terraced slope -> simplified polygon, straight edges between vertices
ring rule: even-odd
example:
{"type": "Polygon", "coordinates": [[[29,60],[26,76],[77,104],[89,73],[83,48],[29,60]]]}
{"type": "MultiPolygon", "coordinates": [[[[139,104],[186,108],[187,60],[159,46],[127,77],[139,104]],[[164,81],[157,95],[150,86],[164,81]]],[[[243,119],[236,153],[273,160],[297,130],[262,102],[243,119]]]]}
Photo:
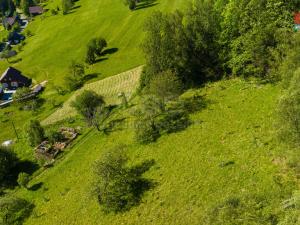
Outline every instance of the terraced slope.
{"type": "Polygon", "coordinates": [[[139,67],[134,69],[102,80],[87,84],[82,88],[74,93],[73,96],[66,101],[63,106],[43,121],[44,126],[45,125],[57,122],[57,121],[65,119],[72,116],[76,115],[75,110],[70,106],[71,102],[75,100],[76,96],[77,96],[85,90],[91,90],[104,97],[105,102],[108,104],[119,104],[121,100],[117,95],[122,92],[127,96],[128,100],[138,87],[140,75],[143,67],[139,67]]]}

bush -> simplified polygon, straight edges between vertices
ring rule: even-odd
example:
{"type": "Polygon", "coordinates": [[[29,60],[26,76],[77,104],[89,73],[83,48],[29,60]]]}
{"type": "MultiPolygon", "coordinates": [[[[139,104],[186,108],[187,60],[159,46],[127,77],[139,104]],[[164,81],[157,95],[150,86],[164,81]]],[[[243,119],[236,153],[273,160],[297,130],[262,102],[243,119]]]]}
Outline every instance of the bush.
{"type": "Polygon", "coordinates": [[[188,115],[185,111],[181,110],[170,110],[161,115],[156,119],[156,126],[159,131],[160,134],[171,133],[183,130],[189,126],[190,125],[190,121],[188,115]]]}
{"type": "Polygon", "coordinates": [[[140,164],[130,167],[127,166],[128,158],[126,154],[124,146],[118,146],[105,152],[99,160],[95,162],[94,167],[95,180],[94,187],[94,192],[97,196],[99,204],[100,204],[105,212],[118,212],[127,210],[131,207],[139,203],[143,193],[152,186],[152,182],[141,177],[143,173],[150,169],[154,165],[154,160],[147,160],[140,164]]]}
{"type": "Polygon", "coordinates": [[[17,183],[22,187],[27,188],[27,186],[30,180],[30,175],[26,173],[22,172],[21,173],[20,172],[18,176],[17,183]]]}
{"type": "Polygon", "coordinates": [[[64,140],[64,137],[62,133],[55,130],[48,130],[46,134],[46,136],[49,142],[53,144],[56,142],[60,142],[64,140]]]}
{"type": "Polygon", "coordinates": [[[36,146],[40,144],[44,139],[45,138],[44,134],[44,130],[42,126],[40,125],[39,121],[35,120],[31,120],[27,129],[28,140],[30,145],[32,146],[36,146]]]}
{"type": "Polygon", "coordinates": [[[135,137],[136,141],[142,144],[145,144],[153,142],[157,140],[158,137],[159,139],[160,133],[153,121],[150,120],[150,121],[146,118],[140,118],[135,121],[135,137]]]}
{"type": "Polygon", "coordinates": [[[294,74],[292,79],[290,83],[290,86],[285,93],[280,99],[278,108],[279,122],[280,129],[279,130],[279,135],[282,140],[291,144],[295,145],[299,145],[300,143],[300,87],[300,70],[297,70],[294,74]]]}
{"type": "Polygon", "coordinates": [[[124,152],[124,147],[119,147],[104,154],[100,160],[96,161],[94,168],[94,172],[96,176],[95,190],[97,195],[99,204],[103,206],[103,210],[106,212],[117,212],[122,211],[127,209],[136,203],[136,198],[134,194],[134,189],[133,185],[135,178],[131,176],[126,165],[128,159],[124,152]]]}
{"type": "Polygon", "coordinates": [[[17,156],[11,149],[3,148],[5,147],[0,147],[0,183],[1,185],[7,175],[8,176],[12,168],[17,164],[18,160],[17,156]]]}
{"type": "Polygon", "coordinates": [[[19,225],[23,224],[24,220],[30,215],[32,211],[34,206],[29,202],[25,200],[20,198],[12,197],[5,196],[5,197],[0,198],[0,224],[6,225],[10,225],[14,224],[15,225],[19,225]]]}

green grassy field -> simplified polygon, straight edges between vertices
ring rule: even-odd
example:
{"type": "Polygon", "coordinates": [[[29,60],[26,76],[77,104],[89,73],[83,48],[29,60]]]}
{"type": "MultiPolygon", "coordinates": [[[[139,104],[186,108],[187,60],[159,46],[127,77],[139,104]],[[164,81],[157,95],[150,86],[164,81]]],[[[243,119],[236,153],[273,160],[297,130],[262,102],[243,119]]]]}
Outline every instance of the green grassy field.
{"type": "Polygon", "coordinates": [[[145,20],[154,10],[171,11],[184,5],[186,1],[180,0],[158,0],[151,6],[131,12],[128,7],[124,5],[122,0],[102,0],[97,2],[90,0],[80,0],[75,4],[80,7],[73,10],[70,14],[63,16],[61,12],[57,15],[53,16],[50,14],[50,9],[59,7],[61,1],[53,0],[46,6],[49,10],[44,16],[36,16],[26,29],[31,31],[35,35],[26,39],[26,44],[21,52],[14,58],[10,59],[11,65],[4,61],[0,61],[0,72],[5,70],[9,65],[13,66],[22,71],[26,75],[33,78],[34,82],[49,81],[45,91],[42,96],[46,101],[39,112],[35,113],[20,111],[15,107],[9,107],[5,109],[0,109],[0,128],[0,142],[9,139],[15,139],[16,137],[11,122],[12,119],[16,126],[17,132],[23,132],[25,124],[31,119],[36,118],[42,121],[58,109],[51,107],[49,100],[53,99],[58,103],[62,103],[70,97],[72,93],[62,96],[58,95],[53,88],[56,86],[63,86],[63,81],[72,60],[83,61],[85,54],[87,42],[94,37],[101,36],[105,37],[108,42],[108,48],[118,49],[115,53],[106,55],[102,61],[90,66],[86,70],[86,74],[95,74],[98,76],[89,81],[89,83],[102,79],[106,77],[124,72],[136,67],[144,63],[144,58],[140,48],[140,44],[143,38],[143,24],[145,20]],[[13,112],[9,118],[7,112],[13,112]]]}
{"type": "MultiPolygon", "coordinates": [[[[25,224],[106,224],[162,224],[206,224],[202,221],[209,209],[230,197],[235,197],[247,195],[264,196],[269,202],[269,208],[275,211],[281,206],[281,202],[286,199],[295,187],[291,174],[285,170],[282,156],[285,150],[274,138],[274,110],[279,92],[279,87],[274,85],[264,85],[254,82],[248,82],[238,79],[222,81],[207,86],[201,90],[207,104],[206,108],[192,115],[193,125],[181,132],[162,137],[155,143],[145,146],[141,146],[133,141],[133,129],[127,126],[121,130],[115,131],[107,136],[102,135],[93,130],[85,135],[54,167],[43,172],[31,181],[31,185],[42,184],[38,190],[34,191],[19,190],[16,194],[33,201],[36,207],[31,217],[25,224]],[[154,188],[146,193],[143,198],[141,204],[122,214],[103,214],[91,193],[92,169],[93,162],[100,157],[102,151],[119,144],[126,144],[131,161],[137,163],[149,159],[154,159],[156,164],[144,175],[155,183],[154,188]]],[[[127,115],[130,122],[130,113],[123,112],[121,116],[127,115]]]]}

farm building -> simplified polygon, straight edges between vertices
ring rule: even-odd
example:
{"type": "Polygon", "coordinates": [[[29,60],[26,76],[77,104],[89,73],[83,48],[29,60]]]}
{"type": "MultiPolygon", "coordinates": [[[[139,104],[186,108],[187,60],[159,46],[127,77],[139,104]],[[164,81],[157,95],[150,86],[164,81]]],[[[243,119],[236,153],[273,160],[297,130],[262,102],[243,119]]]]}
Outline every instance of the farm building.
{"type": "Polygon", "coordinates": [[[7,17],[2,20],[3,26],[7,29],[11,28],[14,24],[18,22],[19,24],[20,20],[19,17],[15,15],[16,16],[8,17],[7,17]]]}
{"type": "Polygon", "coordinates": [[[300,13],[298,12],[294,14],[294,27],[295,31],[299,31],[300,29],[300,13]]]}
{"type": "Polygon", "coordinates": [[[1,83],[3,88],[8,89],[16,89],[19,87],[30,86],[32,82],[32,80],[23,75],[22,74],[20,71],[12,67],[10,67],[1,75],[0,79],[0,83],[1,83]]]}
{"type": "Polygon", "coordinates": [[[33,7],[29,7],[29,13],[32,15],[39,15],[43,13],[44,11],[44,9],[40,6],[31,6],[33,7]]]}

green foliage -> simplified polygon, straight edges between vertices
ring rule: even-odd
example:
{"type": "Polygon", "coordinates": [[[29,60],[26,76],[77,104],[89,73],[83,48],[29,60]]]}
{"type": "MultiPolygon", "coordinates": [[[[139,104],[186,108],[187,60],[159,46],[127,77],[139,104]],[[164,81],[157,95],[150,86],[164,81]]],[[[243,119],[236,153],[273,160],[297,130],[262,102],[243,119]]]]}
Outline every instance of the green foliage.
{"type": "Polygon", "coordinates": [[[26,173],[22,172],[20,173],[19,173],[17,181],[20,186],[26,188],[27,190],[27,186],[30,180],[30,175],[26,173]]]}
{"type": "Polygon", "coordinates": [[[150,183],[140,177],[153,163],[152,161],[145,163],[148,165],[136,166],[131,168],[127,166],[128,158],[124,151],[126,150],[123,146],[119,146],[104,153],[100,160],[96,161],[94,165],[95,182],[94,189],[98,199],[99,204],[100,204],[105,212],[119,212],[127,210],[138,203],[140,198],[144,188],[145,190],[150,183]]]}
{"type": "Polygon", "coordinates": [[[288,1],[276,0],[269,1],[251,0],[252,1],[244,0],[242,1],[234,0],[228,3],[222,13],[223,19],[221,23],[222,31],[220,41],[223,47],[223,51],[222,56],[225,63],[234,75],[252,76],[263,77],[267,77],[272,68],[277,58],[285,54],[283,46],[285,46],[293,32],[291,28],[293,24],[291,12],[295,9],[295,5],[288,1]]]}
{"type": "MultiPolygon", "coordinates": [[[[212,1],[204,1],[200,0],[193,3],[184,14],[178,11],[171,14],[164,14],[160,12],[154,12],[145,23],[146,37],[143,43],[142,48],[146,57],[146,71],[143,75],[147,77],[141,80],[145,82],[151,80],[151,77],[164,71],[171,70],[186,83],[195,82],[200,83],[211,77],[216,77],[215,71],[218,67],[218,46],[217,42],[218,30],[218,18],[214,10],[212,1]]],[[[142,86],[146,86],[148,83],[142,83],[142,86]]]]}
{"type": "Polygon", "coordinates": [[[171,133],[179,131],[185,129],[190,123],[188,115],[184,110],[176,109],[166,109],[164,102],[159,99],[154,97],[149,96],[143,99],[143,103],[139,109],[135,113],[136,116],[134,128],[135,128],[135,139],[140,143],[145,144],[156,141],[160,136],[166,133],[171,133]]]}
{"type": "Polygon", "coordinates": [[[183,85],[182,83],[176,75],[169,70],[158,74],[151,79],[147,88],[146,89],[146,93],[158,97],[156,98],[160,98],[163,102],[167,102],[173,99],[175,99],[181,94],[183,89],[183,85]]]}
{"type": "Polygon", "coordinates": [[[2,185],[2,183],[7,175],[9,175],[11,169],[15,166],[18,161],[18,159],[15,153],[10,149],[4,148],[5,147],[0,147],[0,185],[2,185]]]}
{"type": "Polygon", "coordinates": [[[47,130],[46,135],[47,138],[50,143],[53,144],[56,142],[60,142],[64,140],[65,139],[62,133],[52,129],[51,130],[47,130]]]}
{"type": "Polygon", "coordinates": [[[29,16],[30,15],[29,8],[30,4],[30,0],[21,0],[20,5],[23,12],[26,16],[29,16]]]}
{"type": "Polygon", "coordinates": [[[62,0],[62,10],[64,15],[66,14],[73,8],[74,4],[72,0],[62,0]]]}
{"type": "Polygon", "coordinates": [[[279,133],[281,140],[294,145],[294,144],[298,146],[300,143],[299,141],[300,139],[300,85],[299,87],[300,81],[300,70],[298,69],[294,74],[289,87],[285,92],[283,96],[280,98],[278,110],[280,128],[279,133]]]}
{"type": "Polygon", "coordinates": [[[99,38],[94,38],[90,40],[87,46],[86,61],[89,64],[94,64],[96,61],[96,56],[101,56],[103,52],[103,49],[107,47],[107,43],[105,39],[101,37],[97,37],[99,38]]]}
{"type": "Polygon", "coordinates": [[[28,140],[30,145],[32,146],[36,146],[42,142],[45,138],[44,131],[43,127],[41,126],[39,121],[37,120],[31,120],[27,129],[28,140]]]}
{"type": "Polygon", "coordinates": [[[80,63],[73,61],[72,61],[69,67],[69,71],[68,75],[65,78],[65,83],[69,90],[72,91],[73,91],[79,88],[83,85],[84,81],[84,77],[85,73],[84,65],[80,63]]]}
{"type": "Polygon", "coordinates": [[[94,126],[98,129],[99,129],[99,125],[98,114],[106,113],[104,106],[105,106],[105,103],[102,97],[102,96],[96,94],[95,92],[91,91],[84,90],[83,93],[76,97],[75,101],[72,102],[72,107],[74,107],[79,114],[84,118],[89,126],[94,126]]]}
{"type": "Polygon", "coordinates": [[[32,211],[34,206],[29,202],[23,199],[14,197],[5,196],[0,198],[0,224],[7,225],[19,225],[23,224],[23,223],[27,217],[29,217],[32,211]]]}
{"type": "Polygon", "coordinates": [[[14,95],[13,94],[14,99],[18,102],[23,102],[22,99],[26,98],[26,96],[30,95],[32,92],[30,88],[28,87],[21,87],[23,88],[18,88],[14,95]]]}

